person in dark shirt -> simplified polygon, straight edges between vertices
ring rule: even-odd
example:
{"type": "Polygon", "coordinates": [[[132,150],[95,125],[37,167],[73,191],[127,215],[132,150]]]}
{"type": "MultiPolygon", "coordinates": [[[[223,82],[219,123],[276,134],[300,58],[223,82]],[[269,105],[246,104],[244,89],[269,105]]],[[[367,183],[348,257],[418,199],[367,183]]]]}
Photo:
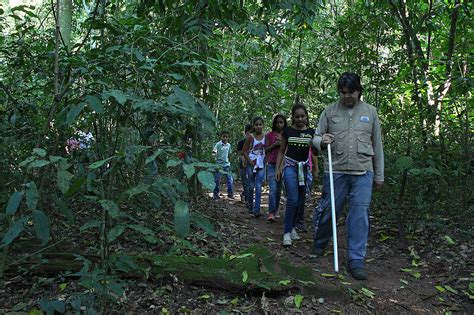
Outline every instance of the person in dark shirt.
{"type": "Polygon", "coordinates": [[[237,148],[237,152],[239,160],[239,172],[242,182],[243,190],[241,194],[240,193],[241,199],[241,201],[245,203],[248,209],[249,192],[249,188],[250,189],[248,177],[246,171],[246,160],[244,155],[243,154],[243,147],[247,138],[252,131],[252,125],[248,123],[245,127],[244,131],[245,137],[241,140],[238,143],[237,148]]]}
{"type": "Polygon", "coordinates": [[[296,224],[297,210],[300,200],[305,197],[305,189],[309,160],[309,149],[311,141],[315,131],[307,126],[308,113],[306,108],[302,103],[298,103],[292,107],[291,113],[292,125],[284,129],[281,145],[276,164],[278,168],[276,175],[276,180],[281,180],[283,173],[283,178],[287,193],[287,201],[284,222],[283,246],[292,246],[292,240],[301,239],[295,229],[296,224]]]}

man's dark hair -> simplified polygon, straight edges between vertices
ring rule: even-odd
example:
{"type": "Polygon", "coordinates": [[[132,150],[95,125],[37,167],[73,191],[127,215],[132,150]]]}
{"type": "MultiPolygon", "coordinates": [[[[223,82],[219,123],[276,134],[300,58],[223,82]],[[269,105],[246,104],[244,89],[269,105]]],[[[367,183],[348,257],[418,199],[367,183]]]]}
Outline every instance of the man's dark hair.
{"type": "Polygon", "coordinates": [[[226,135],[230,135],[230,133],[228,131],[224,130],[223,131],[222,130],[220,134],[221,136],[226,135]]]}
{"type": "Polygon", "coordinates": [[[245,134],[246,133],[252,130],[253,128],[254,127],[250,124],[246,124],[244,130],[245,134]]]}
{"type": "Polygon", "coordinates": [[[344,72],[340,77],[338,81],[337,88],[340,92],[342,88],[347,87],[351,93],[355,91],[359,91],[359,99],[362,94],[363,89],[361,85],[360,78],[358,74],[350,72],[344,72]]]}

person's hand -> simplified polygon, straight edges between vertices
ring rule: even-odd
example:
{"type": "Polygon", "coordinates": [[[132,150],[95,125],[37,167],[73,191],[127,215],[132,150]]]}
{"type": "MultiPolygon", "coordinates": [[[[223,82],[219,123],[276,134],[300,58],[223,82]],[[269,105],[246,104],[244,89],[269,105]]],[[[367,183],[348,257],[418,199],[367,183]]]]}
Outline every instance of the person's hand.
{"type": "Polygon", "coordinates": [[[328,133],[326,133],[322,135],[322,139],[321,142],[325,145],[329,144],[333,142],[334,142],[335,137],[333,136],[335,135],[328,133]]]}
{"type": "Polygon", "coordinates": [[[276,181],[280,181],[281,177],[281,173],[282,174],[280,170],[277,170],[275,174],[275,177],[276,181]]]}
{"type": "Polygon", "coordinates": [[[374,186],[375,190],[380,190],[383,186],[384,182],[382,181],[375,181],[374,179],[374,186]]]}

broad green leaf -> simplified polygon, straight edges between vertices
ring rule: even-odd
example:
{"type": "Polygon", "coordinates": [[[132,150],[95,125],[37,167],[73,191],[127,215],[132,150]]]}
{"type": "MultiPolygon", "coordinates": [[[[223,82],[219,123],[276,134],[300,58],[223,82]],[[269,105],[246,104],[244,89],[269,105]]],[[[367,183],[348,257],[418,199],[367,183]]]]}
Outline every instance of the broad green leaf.
{"type": "Polygon", "coordinates": [[[165,166],[170,167],[174,167],[182,163],[182,161],[180,160],[172,159],[174,160],[168,160],[167,163],[167,165],[165,166]]]}
{"type": "Polygon", "coordinates": [[[121,225],[119,225],[112,228],[112,229],[108,231],[107,236],[108,241],[111,242],[112,242],[118,237],[125,231],[125,226],[121,225]]]}
{"type": "Polygon", "coordinates": [[[65,202],[61,199],[57,197],[55,197],[55,202],[59,209],[62,214],[67,218],[68,222],[70,225],[74,224],[74,217],[72,212],[65,202]]]}
{"type": "Polygon", "coordinates": [[[51,163],[50,161],[44,160],[36,160],[32,162],[28,165],[28,168],[40,168],[45,166],[51,163]]]}
{"type": "Polygon", "coordinates": [[[37,157],[35,156],[31,156],[27,158],[23,161],[18,164],[20,165],[18,166],[23,167],[35,160],[36,160],[37,157]]]}
{"type": "Polygon", "coordinates": [[[157,150],[150,156],[145,159],[145,164],[147,164],[155,160],[158,156],[164,152],[164,150],[160,149],[157,150]]]}
{"type": "Polygon", "coordinates": [[[202,229],[208,234],[212,236],[216,236],[216,233],[214,229],[214,225],[206,218],[198,214],[193,214],[192,217],[193,222],[200,228],[202,229]]]}
{"type": "Polygon", "coordinates": [[[71,197],[80,190],[86,181],[86,179],[85,177],[81,177],[81,178],[76,179],[72,184],[68,191],[66,192],[65,196],[67,197],[71,197]]]}
{"type": "Polygon", "coordinates": [[[6,210],[6,214],[10,215],[14,214],[17,210],[21,202],[23,195],[23,193],[19,191],[15,191],[10,197],[9,201],[8,202],[6,210]]]}
{"type": "Polygon", "coordinates": [[[295,305],[298,309],[300,308],[302,303],[304,299],[304,296],[297,294],[296,296],[295,294],[294,301],[295,305]]]}
{"type": "Polygon", "coordinates": [[[279,283],[280,285],[284,285],[285,286],[291,283],[291,280],[280,280],[279,283]]]}
{"type": "Polygon", "coordinates": [[[33,152],[36,154],[41,157],[45,157],[47,153],[46,150],[45,150],[41,148],[35,148],[34,147],[33,152]]]}
{"type": "Polygon", "coordinates": [[[65,303],[62,301],[56,300],[50,301],[43,297],[39,302],[39,304],[42,310],[48,315],[52,315],[56,312],[61,313],[61,314],[65,312],[65,303]]]}
{"type": "Polygon", "coordinates": [[[26,200],[28,208],[28,209],[32,210],[36,210],[39,198],[39,197],[36,184],[34,182],[30,182],[26,184],[26,200]]]}
{"type": "Polygon", "coordinates": [[[23,230],[29,218],[30,217],[21,217],[21,218],[16,221],[16,222],[12,224],[4,236],[2,240],[2,247],[11,243],[14,239],[18,237],[19,235],[23,230]]]}
{"type": "Polygon", "coordinates": [[[206,188],[211,191],[213,191],[215,187],[215,183],[214,176],[211,172],[202,170],[198,174],[198,178],[202,185],[206,188]]]}
{"type": "Polygon", "coordinates": [[[195,174],[195,169],[193,165],[191,164],[183,164],[183,169],[185,174],[187,178],[189,178],[195,174]]]}
{"type": "Polygon", "coordinates": [[[248,273],[246,270],[242,272],[242,282],[245,282],[243,283],[247,282],[248,278],[248,273]]]}
{"type": "Polygon", "coordinates": [[[97,97],[93,95],[86,95],[85,98],[87,102],[96,113],[102,113],[103,111],[103,107],[100,99],[97,97]]]}
{"type": "Polygon", "coordinates": [[[136,186],[129,188],[126,192],[129,197],[134,197],[132,196],[138,195],[149,191],[150,186],[149,184],[141,183],[136,186]]]}
{"type": "Polygon", "coordinates": [[[32,214],[33,214],[34,227],[36,235],[40,239],[43,246],[46,245],[49,239],[50,235],[50,226],[49,219],[43,211],[37,210],[33,210],[32,214]]]}
{"type": "Polygon", "coordinates": [[[178,236],[183,237],[184,237],[188,234],[190,227],[190,218],[189,209],[187,203],[181,200],[179,200],[175,203],[174,212],[174,222],[175,230],[178,236]]]}
{"type": "Polygon", "coordinates": [[[101,205],[107,212],[112,218],[118,218],[121,214],[119,208],[115,202],[111,200],[101,199],[99,202],[101,205]]]}
{"type": "Polygon", "coordinates": [[[122,91],[118,90],[113,90],[108,92],[108,94],[109,94],[116,99],[116,100],[119,104],[123,105],[126,103],[127,99],[127,97],[122,91]]]}
{"type": "Polygon", "coordinates": [[[156,234],[151,229],[141,225],[131,224],[126,226],[137,231],[143,234],[144,235],[153,236],[156,234]]]}
{"type": "Polygon", "coordinates": [[[233,305],[234,305],[234,306],[238,304],[239,299],[240,298],[236,297],[234,299],[229,302],[233,305]]]}
{"type": "Polygon", "coordinates": [[[69,172],[64,170],[60,170],[57,174],[57,184],[61,192],[64,194],[70,189],[70,183],[73,177],[73,175],[69,172]]]}
{"type": "Polygon", "coordinates": [[[80,230],[81,232],[87,230],[91,228],[99,228],[102,224],[102,222],[98,220],[88,220],[84,225],[80,227],[80,230]]]}
{"type": "Polygon", "coordinates": [[[76,122],[77,117],[81,112],[83,109],[85,105],[86,104],[82,102],[78,104],[70,106],[68,113],[67,111],[67,116],[66,121],[67,125],[71,125],[76,122]]]}
{"type": "Polygon", "coordinates": [[[89,169],[95,169],[99,168],[109,161],[110,160],[116,157],[114,156],[95,162],[89,165],[89,169]]]}
{"type": "Polygon", "coordinates": [[[177,86],[173,86],[172,88],[177,98],[182,105],[190,110],[194,111],[196,101],[194,97],[189,93],[188,92],[183,90],[177,86]]]}
{"type": "Polygon", "coordinates": [[[399,158],[398,158],[396,162],[395,163],[395,167],[401,172],[412,169],[414,167],[414,163],[412,158],[409,156],[403,156],[399,158]]]}

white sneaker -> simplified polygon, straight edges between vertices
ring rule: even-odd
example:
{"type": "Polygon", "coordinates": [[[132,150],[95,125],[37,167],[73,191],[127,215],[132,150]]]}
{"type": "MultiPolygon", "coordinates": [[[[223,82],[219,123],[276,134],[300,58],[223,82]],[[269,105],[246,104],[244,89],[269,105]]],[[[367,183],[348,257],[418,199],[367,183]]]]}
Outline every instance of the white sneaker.
{"type": "Polygon", "coordinates": [[[285,246],[291,246],[292,244],[292,240],[291,233],[285,233],[283,236],[283,240],[282,245],[285,246]]]}
{"type": "Polygon", "coordinates": [[[300,237],[297,232],[295,228],[293,228],[290,234],[291,235],[291,239],[294,240],[299,240],[300,238],[300,237]]]}

